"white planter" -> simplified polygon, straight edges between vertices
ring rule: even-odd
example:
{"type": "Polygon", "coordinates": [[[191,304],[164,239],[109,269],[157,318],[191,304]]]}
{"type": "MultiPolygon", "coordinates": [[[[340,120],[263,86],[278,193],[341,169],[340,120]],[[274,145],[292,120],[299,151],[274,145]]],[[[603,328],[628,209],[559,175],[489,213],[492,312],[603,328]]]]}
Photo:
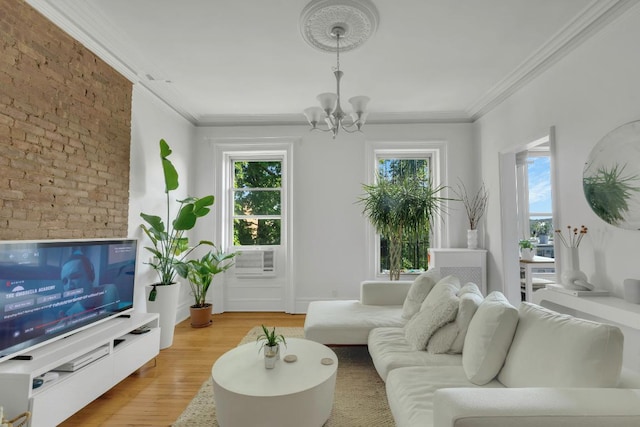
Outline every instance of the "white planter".
{"type": "Polygon", "coordinates": [[[535,249],[525,248],[521,248],[521,258],[522,260],[531,261],[533,260],[535,253],[535,249]]]}
{"type": "Polygon", "coordinates": [[[640,304],[640,280],[628,278],[624,280],[623,284],[624,288],[624,297],[628,302],[636,304],[640,304]]]}
{"type": "Polygon", "coordinates": [[[472,230],[467,230],[467,248],[470,249],[477,249],[478,247],[478,230],[476,229],[470,229],[472,230]]]}
{"type": "Polygon", "coordinates": [[[587,277],[585,273],[580,270],[579,255],[579,251],[577,247],[568,248],[568,256],[566,260],[566,264],[560,277],[561,284],[566,288],[576,290],[593,290],[593,285],[587,282],[587,277]]]}
{"type": "Polygon", "coordinates": [[[176,282],[175,284],[162,286],[156,286],[157,295],[155,301],[149,301],[149,295],[153,287],[149,285],[145,287],[147,312],[150,313],[157,313],[161,316],[159,317],[160,333],[160,349],[168,348],[172,345],[176,320],[177,307],[180,290],[180,285],[176,282]]]}

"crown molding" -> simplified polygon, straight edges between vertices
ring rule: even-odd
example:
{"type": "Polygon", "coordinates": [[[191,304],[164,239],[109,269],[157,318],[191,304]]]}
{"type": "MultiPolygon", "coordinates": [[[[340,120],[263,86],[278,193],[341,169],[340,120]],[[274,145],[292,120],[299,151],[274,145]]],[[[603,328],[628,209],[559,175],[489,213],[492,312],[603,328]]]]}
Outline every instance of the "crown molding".
{"type": "MultiPolygon", "coordinates": [[[[251,126],[308,126],[308,123],[303,114],[275,114],[271,115],[267,114],[257,115],[206,115],[198,117],[195,124],[200,127],[228,127],[251,126]]],[[[398,112],[394,113],[370,113],[365,126],[370,125],[403,124],[422,124],[445,123],[472,123],[472,119],[463,112],[398,112]]]]}
{"type": "Polygon", "coordinates": [[[99,11],[86,2],[78,2],[72,7],[63,0],[56,1],[44,0],[24,0],[31,6],[39,12],[74,39],[79,42],[91,51],[133,83],[138,82],[138,76],[136,71],[127,65],[127,61],[116,54],[110,49],[75,23],[75,17],[81,17],[83,22],[90,26],[95,33],[100,34],[104,34],[105,20],[99,20],[95,19],[95,15],[100,15],[99,11]],[[93,13],[87,13],[90,9],[93,13]],[[70,10],[74,17],[71,17],[70,10]]]}
{"type": "Polygon", "coordinates": [[[630,8],[638,4],[638,0],[595,0],[585,8],[581,14],[563,28],[548,42],[530,56],[511,73],[477,101],[467,110],[467,114],[474,121],[490,111],[556,62],[565,56],[579,45],[630,8]]]}
{"type": "MultiPolygon", "coordinates": [[[[185,107],[180,94],[168,80],[159,76],[163,71],[153,64],[146,63],[142,57],[132,50],[96,8],[89,2],[72,2],[65,0],[24,0],[31,6],[133,83],[143,86],[147,91],[195,126],[233,126],[306,125],[303,114],[265,115],[206,115],[197,117],[185,107]],[[100,42],[101,38],[109,41],[109,47],[100,42]]],[[[638,4],[640,0],[594,0],[583,12],[556,34],[553,38],[525,60],[522,64],[464,111],[450,112],[370,113],[367,124],[467,123],[474,122],[497,106],[601,29],[632,7],[638,4]]]]}
{"type": "Polygon", "coordinates": [[[88,49],[134,84],[139,84],[159,100],[194,125],[198,123],[193,114],[182,106],[181,97],[169,80],[159,76],[162,72],[158,66],[143,61],[141,56],[131,49],[126,40],[122,38],[109,21],[98,9],[88,2],[75,2],[71,3],[65,0],[24,0],[69,35],[88,49]],[[99,39],[108,40],[112,49],[101,43],[99,39]],[[84,29],[89,28],[91,32],[84,29]],[[152,75],[149,70],[153,70],[152,75]]]}

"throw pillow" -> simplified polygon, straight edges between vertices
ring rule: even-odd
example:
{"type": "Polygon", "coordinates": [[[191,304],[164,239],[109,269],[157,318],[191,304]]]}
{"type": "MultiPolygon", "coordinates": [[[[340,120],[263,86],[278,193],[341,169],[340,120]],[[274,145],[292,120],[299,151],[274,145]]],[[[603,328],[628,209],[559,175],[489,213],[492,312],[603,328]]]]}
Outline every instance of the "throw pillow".
{"type": "Polygon", "coordinates": [[[411,319],[419,310],[426,297],[430,292],[436,283],[441,279],[437,269],[430,269],[417,277],[412,284],[408,292],[403,305],[402,317],[406,319],[411,319]]]}
{"type": "Polygon", "coordinates": [[[460,298],[458,312],[455,321],[440,328],[431,338],[427,346],[427,351],[436,354],[446,353],[457,354],[462,353],[464,342],[469,324],[483,298],[482,294],[478,287],[473,283],[468,283],[460,289],[457,295],[460,298]]]}
{"type": "MultiPolygon", "coordinates": [[[[453,321],[443,326],[436,331],[429,340],[426,348],[427,352],[434,354],[441,354],[449,352],[453,343],[457,336],[459,331],[455,321],[453,321]]],[[[459,314],[459,308],[458,310],[458,316],[459,314]]]]}
{"type": "Polygon", "coordinates": [[[561,314],[533,304],[524,302],[520,305],[518,326],[503,367],[498,376],[498,380],[507,387],[615,387],[619,379],[623,355],[623,334],[618,327],[561,314]]]}
{"type": "Polygon", "coordinates": [[[463,352],[464,343],[469,325],[479,306],[482,302],[484,298],[480,290],[476,284],[472,283],[468,283],[462,287],[458,294],[460,301],[458,313],[455,322],[458,332],[450,348],[449,352],[458,354],[463,352]]]}
{"type": "Polygon", "coordinates": [[[457,295],[460,285],[456,283],[457,279],[449,276],[436,284],[423,303],[419,312],[410,319],[405,326],[405,337],[414,350],[425,350],[428,342],[432,335],[441,327],[454,320],[457,313],[459,302],[457,295]]]}
{"type": "Polygon", "coordinates": [[[469,325],[464,344],[462,362],[465,373],[469,381],[477,385],[484,385],[494,379],[503,365],[514,335],[518,320],[518,310],[509,303],[502,293],[495,291],[488,295],[479,306],[469,325]]]}

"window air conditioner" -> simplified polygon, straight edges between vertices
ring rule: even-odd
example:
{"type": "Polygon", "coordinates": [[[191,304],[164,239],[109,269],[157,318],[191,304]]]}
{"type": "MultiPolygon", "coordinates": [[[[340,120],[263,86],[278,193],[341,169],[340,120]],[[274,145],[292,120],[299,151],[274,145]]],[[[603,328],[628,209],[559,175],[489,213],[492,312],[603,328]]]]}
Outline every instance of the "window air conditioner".
{"type": "Polygon", "coordinates": [[[274,249],[260,250],[243,250],[235,256],[235,275],[239,277],[271,277],[275,276],[275,253],[274,249]]]}

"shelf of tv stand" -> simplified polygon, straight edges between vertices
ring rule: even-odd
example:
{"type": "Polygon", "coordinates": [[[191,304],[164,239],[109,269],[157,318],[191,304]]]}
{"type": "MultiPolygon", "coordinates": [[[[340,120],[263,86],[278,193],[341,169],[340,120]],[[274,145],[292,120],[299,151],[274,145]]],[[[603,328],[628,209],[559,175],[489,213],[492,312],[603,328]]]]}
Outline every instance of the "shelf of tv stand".
{"type": "Polygon", "coordinates": [[[126,317],[114,318],[90,327],[70,336],[35,349],[29,353],[31,360],[8,360],[0,363],[0,405],[4,406],[6,416],[10,418],[28,410],[33,414],[29,426],[34,427],[57,425],[125,378],[158,354],[160,334],[157,314],[139,313],[134,312],[126,317]],[[72,372],[58,372],[59,377],[36,388],[32,388],[33,379],[57,368],[65,363],[92,352],[92,351],[106,345],[109,353],[72,372]],[[129,333],[144,324],[150,327],[149,333],[135,335],[129,333]],[[114,346],[116,339],[125,339],[120,345],[114,346]]]}

